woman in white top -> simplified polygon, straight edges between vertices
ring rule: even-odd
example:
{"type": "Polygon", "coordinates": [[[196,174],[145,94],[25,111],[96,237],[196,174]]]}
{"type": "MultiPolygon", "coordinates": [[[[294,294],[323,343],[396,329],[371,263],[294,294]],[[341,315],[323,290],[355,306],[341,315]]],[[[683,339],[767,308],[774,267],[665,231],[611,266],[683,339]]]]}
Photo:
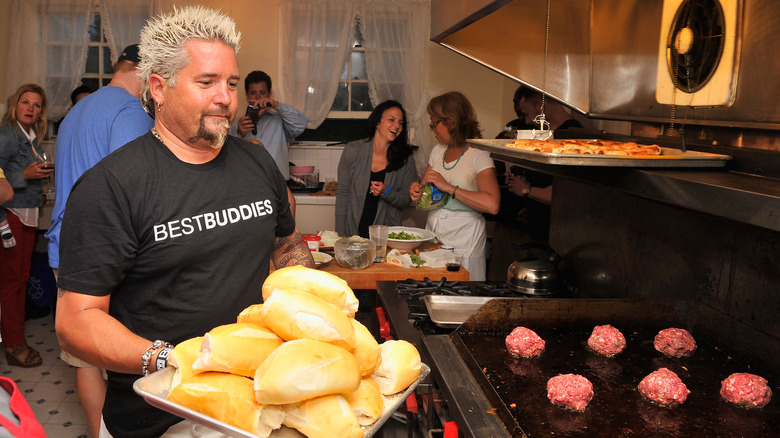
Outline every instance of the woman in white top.
{"type": "Polygon", "coordinates": [[[469,147],[465,139],[482,137],[474,109],[466,97],[461,93],[453,91],[433,98],[428,104],[427,111],[431,120],[430,126],[439,144],[434,147],[429,158],[429,164],[420,182],[414,182],[410,187],[410,196],[414,202],[420,201],[422,185],[432,183],[439,189],[451,195],[444,208],[429,211],[426,228],[436,233],[441,241],[455,248],[455,253],[463,257],[463,266],[470,272],[470,280],[481,281],[486,280],[486,237],[484,213],[497,214],[500,204],[500,194],[494,164],[488,152],[469,147]]]}

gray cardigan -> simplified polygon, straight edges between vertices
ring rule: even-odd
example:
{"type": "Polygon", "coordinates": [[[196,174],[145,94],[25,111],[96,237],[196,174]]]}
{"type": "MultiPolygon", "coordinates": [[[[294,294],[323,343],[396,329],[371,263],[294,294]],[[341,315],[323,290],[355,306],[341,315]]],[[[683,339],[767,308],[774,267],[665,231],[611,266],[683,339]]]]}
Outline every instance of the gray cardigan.
{"type": "MultiPolygon", "coordinates": [[[[372,150],[372,140],[357,140],[347,144],[344,148],[338,167],[338,180],[336,200],[336,232],[341,236],[350,236],[358,234],[358,228],[370,182],[372,150]]],[[[409,187],[417,178],[416,166],[413,156],[409,156],[408,160],[401,168],[391,172],[387,172],[384,181],[385,185],[392,188],[389,194],[379,199],[377,211],[373,224],[388,225],[401,225],[402,210],[411,204],[411,199],[409,195],[409,187]]]]}

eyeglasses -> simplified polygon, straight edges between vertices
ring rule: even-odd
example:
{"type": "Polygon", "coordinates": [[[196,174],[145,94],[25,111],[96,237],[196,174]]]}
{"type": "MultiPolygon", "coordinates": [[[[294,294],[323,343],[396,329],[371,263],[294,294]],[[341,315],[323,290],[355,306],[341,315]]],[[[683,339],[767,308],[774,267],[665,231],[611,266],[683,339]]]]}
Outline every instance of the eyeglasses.
{"type": "Polygon", "coordinates": [[[431,122],[429,126],[431,130],[435,129],[437,125],[443,121],[445,119],[441,119],[431,122]]]}

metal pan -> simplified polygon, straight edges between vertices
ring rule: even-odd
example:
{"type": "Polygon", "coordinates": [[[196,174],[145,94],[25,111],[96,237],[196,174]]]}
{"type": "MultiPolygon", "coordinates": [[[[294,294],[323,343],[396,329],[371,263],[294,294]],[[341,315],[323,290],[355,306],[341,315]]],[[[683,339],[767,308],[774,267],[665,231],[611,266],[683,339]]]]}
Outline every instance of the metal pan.
{"type": "MultiPolygon", "coordinates": [[[[135,392],[144,398],[147,403],[162,410],[234,437],[245,438],[260,438],[259,436],[248,432],[168,400],[167,396],[176,370],[172,366],[160,371],[150,374],[135,381],[133,387],[135,392]]],[[[364,437],[372,437],[390,417],[404,402],[419,384],[430,372],[429,366],[423,363],[421,373],[417,380],[404,391],[400,393],[384,397],[384,408],[383,415],[372,425],[363,427],[364,437]]],[[[277,430],[272,433],[270,437],[280,436],[281,431],[277,430]]]]}
{"type": "MultiPolygon", "coordinates": [[[[441,328],[456,328],[462,324],[486,303],[497,297],[465,296],[438,295],[433,294],[424,296],[424,301],[431,321],[441,328]]],[[[504,298],[507,299],[523,299],[520,297],[515,298],[504,298]]]]}
{"type": "Polygon", "coordinates": [[[456,296],[434,295],[425,295],[424,300],[431,321],[441,328],[457,328],[473,314],[484,304],[492,299],[491,297],[456,296]]]}
{"type": "Polygon", "coordinates": [[[508,157],[521,159],[545,164],[560,165],[584,166],[625,167],[682,168],[701,167],[723,167],[732,156],[692,151],[683,151],[672,148],[662,148],[662,154],[657,156],[622,156],[600,155],[559,154],[530,151],[504,146],[512,140],[468,139],[467,143],[473,147],[502,155],[508,157]]]}

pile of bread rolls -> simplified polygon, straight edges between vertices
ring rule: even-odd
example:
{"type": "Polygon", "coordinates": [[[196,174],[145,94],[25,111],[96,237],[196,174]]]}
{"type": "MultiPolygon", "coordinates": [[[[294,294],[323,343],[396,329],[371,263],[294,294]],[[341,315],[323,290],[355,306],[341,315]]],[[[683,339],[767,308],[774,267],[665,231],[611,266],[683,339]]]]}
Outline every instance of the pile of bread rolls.
{"type": "Polygon", "coordinates": [[[204,335],[181,343],[174,348],[168,361],[176,370],[168,396],[169,400],[261,437],[266,437],[284,425],[295,429],[309,437],[363,437],[363,426],[369,426],[378,420],[384,412],[385,397],[403,391],[418,379],[421,371],[420,354],[413,345],[405,341],[388,341],[379,345],[366,327],[354,319],[359,302],[345,281],[327,272],[296,266],[276,270],[268,276],[262,287],[264,303],[250,306],[239,315],[236,323],[216,327],[204,335]]]}

